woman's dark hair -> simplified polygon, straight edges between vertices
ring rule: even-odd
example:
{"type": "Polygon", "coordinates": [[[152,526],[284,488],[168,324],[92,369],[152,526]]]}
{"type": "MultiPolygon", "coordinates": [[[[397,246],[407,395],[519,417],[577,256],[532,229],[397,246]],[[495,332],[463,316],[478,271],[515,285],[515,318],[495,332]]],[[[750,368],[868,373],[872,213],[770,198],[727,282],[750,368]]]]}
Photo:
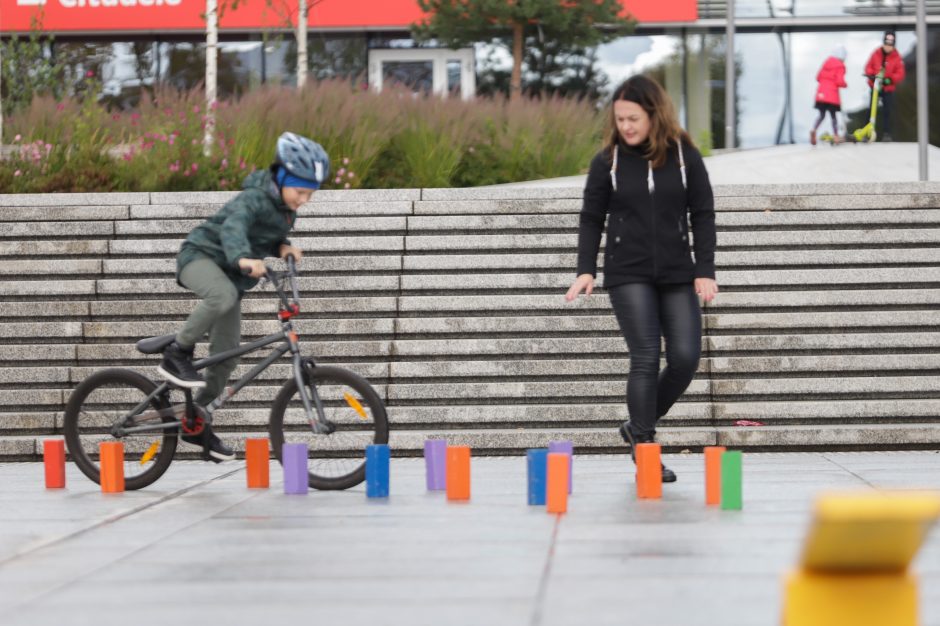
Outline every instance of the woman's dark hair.
{"type": "Polygon", "coordinates": [[[680,138],[688,145],[695,146],[690,137],[680,126],[673,103],[664,89],[655,80],[643,75],[636,75],[624,81],[614,92],[611,101],[607,125],[604,135],[604,147],[612,159],[614,151],[621,140],[614,113],[614,103],[620,99],[636,103],[646,112],[650,119],[650,129],[645,156],[651,163],[654,169],[664,166],[669,147],[675,145],[680,138]]]}

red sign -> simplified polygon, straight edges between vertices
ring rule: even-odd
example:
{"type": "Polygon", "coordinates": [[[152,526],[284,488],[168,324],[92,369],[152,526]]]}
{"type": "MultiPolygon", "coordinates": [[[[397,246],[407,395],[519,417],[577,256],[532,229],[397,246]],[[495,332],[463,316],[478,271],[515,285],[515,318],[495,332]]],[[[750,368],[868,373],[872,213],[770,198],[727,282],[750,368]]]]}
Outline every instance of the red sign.
{"type": "MultiPolygon", "coordinates": [[[[44,32],[57,33],[81,32],[86,33],[204,31],[205,0],[0,0],[0,33],[28,32],[35,22],[44,32]]],[[[310,29],[406,29],[423,16],[415,0],[308,0],[310,29]]],[[[288,27],[296,22],[296,0],[238,0],[237,9],[225,8],[221,11],[220,29],[241,31],[288,27]]],[[[641,22],[694,21],[697,16],[696,0],[623,0],[625,12],[641,22]]]]}

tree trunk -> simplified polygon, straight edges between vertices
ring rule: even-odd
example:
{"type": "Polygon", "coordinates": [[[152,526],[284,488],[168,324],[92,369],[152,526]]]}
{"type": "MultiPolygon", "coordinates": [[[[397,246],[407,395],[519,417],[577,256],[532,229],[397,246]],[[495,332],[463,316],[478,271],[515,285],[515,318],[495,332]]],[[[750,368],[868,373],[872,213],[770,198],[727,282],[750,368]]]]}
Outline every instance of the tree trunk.
{"type": "Polygon", "coordinates": [[[307,0],[298,0],[298,18],[296,34],[297,44],[297,86],[300,90],[305,86],[308,70],[308,61],[307,28],[308,30],[307,0]]]}
{"type": "Polygon", "coordinates": [[[218,15],[217,0],[206,0],[206,63],[205,86],[206,107],[205,116],[204,153],[207,157],[211,154],[214,138],[215,112],[217,93],[218,15]]]}
{"type": "Polygon", "coordinates": [[[523,45],[524,41],[523,32],[523,24],[516,21],[513,25],[513,66],[511,75],[510,92],[510,100],[517,100],[521,94],[521,72],[523,56],[523,45]]]}
{"type": "MultiPolygon", "coordinates": [[[[3,141],[3,109],[2,96],[0,96],[0,159],[2,159],[3,141]]],[[[2,42],[0,42],[0,79],[2,79],[2,42]]],[[[0,93],[2,93],[2,83],[0,83],[0,93]]]]}

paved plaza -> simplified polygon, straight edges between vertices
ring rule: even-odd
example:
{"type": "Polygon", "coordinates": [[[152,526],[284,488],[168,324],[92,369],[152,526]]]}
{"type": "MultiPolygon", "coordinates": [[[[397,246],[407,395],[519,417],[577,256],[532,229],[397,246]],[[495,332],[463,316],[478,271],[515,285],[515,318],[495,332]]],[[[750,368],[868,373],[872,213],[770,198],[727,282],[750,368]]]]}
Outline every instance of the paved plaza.
{"type": "MultiPolygon", "coordinates": [[[[797,563],[814,496],[826,490],[940,488],[940,452],[912,452],[745,454],[743,511],[720,511],[703,505],[703,459],[701,454],[666,455],[666,463],[679,473],[679,482],[664,486],[663,501],[636,501],[628,456],[574,456],[574,490],[567,515],[556,517],[526,503],[525,457],[474,457],[470,503],[448,503],[443,493],[425,491],[423,460],[414,458],[392,459],[392,496],[387,500],[366,500],[363,485],[345,492],[312,492],[306,496],[284,496],[279,465],[272,464],[270,490],[247,490],[243,461],[220,465],[176,461],[165,476],[147,490],[106,496],[69,464],[67,490],[45,490],[40,463],[0,464],[0,623],[9,626],[26,624],[105,625],[227,624],[434,625],[543,625],[604,624],[656,626],[769,626],[779,624],[783,574],[797,563]]],[[[940,530],[935,528],[913,566],[920,576],[922,625],[940,626],[940,530]]]]}

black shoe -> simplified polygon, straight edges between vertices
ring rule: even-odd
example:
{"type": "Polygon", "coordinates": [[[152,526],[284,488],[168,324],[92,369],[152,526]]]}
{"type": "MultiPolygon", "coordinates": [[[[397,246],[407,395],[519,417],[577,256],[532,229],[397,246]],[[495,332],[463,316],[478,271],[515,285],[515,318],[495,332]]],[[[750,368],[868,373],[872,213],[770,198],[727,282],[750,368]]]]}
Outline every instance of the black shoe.
{"type": "MultiPolygon", "coordinates": [[[[629,427],[629,422],[623,422],[619,429],[620,434],[624,441],[630,445],[631,458],[635,465],[635,447],[637,443],[650,443],[654,442],[654,437],[650,435],[635,437],[629,427]]],[[[662,482],[667,483],[676,482],[677,478],[676,474],[664,465],[661,465],[662,469],[662,482]]]]}
{"type": "Polygon", "coordinates": [[[188,350],[182,348],[175,340],[164,349],[162,362],[157,368],[157,373],[180,387],[191,388],[204,388],[207,384],[193,366],[193,347],[188,350]]]}
{"type": "MultiPolygon", "coordinates": [[[[205,426],[208,431],[206,434],[210,439],[209,452],[210,460],[217,463],[235,459],[235,451],[224,444],[218,436],[213,432],[209,426],[205,426]]],[[[203,448],[203,433],[196,435],[183,435],[180,437],[185,443],[203,448]]]]}

